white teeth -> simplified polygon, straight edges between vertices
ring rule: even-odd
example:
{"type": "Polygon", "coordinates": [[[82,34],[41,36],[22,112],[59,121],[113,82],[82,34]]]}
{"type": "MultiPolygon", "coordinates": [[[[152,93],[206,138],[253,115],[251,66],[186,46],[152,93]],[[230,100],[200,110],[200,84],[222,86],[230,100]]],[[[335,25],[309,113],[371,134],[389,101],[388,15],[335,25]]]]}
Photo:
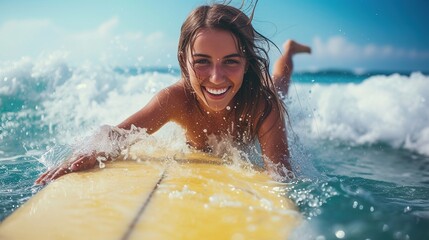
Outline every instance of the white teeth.
{"type": "Polygon", "coordinates": [[[228,89],[229,88],[216,89],[210,88],[206,88],[207,92],[208,92],[214,95],[220,95],[225,93],[228,89]]]}

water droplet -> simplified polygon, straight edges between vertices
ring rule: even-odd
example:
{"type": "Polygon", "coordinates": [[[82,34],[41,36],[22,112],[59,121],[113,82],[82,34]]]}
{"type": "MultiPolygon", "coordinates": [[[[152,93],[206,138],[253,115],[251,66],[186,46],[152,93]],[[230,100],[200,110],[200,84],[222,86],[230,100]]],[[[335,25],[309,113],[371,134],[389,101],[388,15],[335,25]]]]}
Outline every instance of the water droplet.
{"type": "Polygon", "coordinates": [[[232,107],[228,106],[226,108],[228,111],[232,109],[230,108],[232,107]]]}
{"type": "Polygon", "coordinates": [[[203,132],[206,133],[207,133],[207,129],[203,129],[203,132]]]}
{"type": "Polygon", "coordinates": [[[342,230],[338,230],[337,232],[336,230],[335,236],[339,239],[343,239],[345,236],[345,232],[342,230]]]}
{"type": "Polygon", "coordinates": [[[389,226],[386,224],[384,224],[382,228],[383,232],[385,232],[389,230],[389,226]]]}
{"type": "Polygon", "coordinates": [[[356,201],[354,201],[353,204],[353,208],[356,208],[358,206],[358,202],[356,201]]]}
{"type": "Polygon", "coordinates": [[[409,206],[406,206],[404,209],[404,213],[407,213],[411,211],[413,209],[409,206]]]}

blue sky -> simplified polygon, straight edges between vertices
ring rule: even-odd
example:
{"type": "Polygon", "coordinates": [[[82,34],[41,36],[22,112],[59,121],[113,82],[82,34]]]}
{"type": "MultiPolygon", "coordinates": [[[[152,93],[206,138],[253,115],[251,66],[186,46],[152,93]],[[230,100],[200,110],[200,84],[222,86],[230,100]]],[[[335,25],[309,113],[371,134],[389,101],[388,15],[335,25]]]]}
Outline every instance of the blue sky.
{"type": "MultiPolygon", "coordinates": [[[[113,65],[144,66],[177,66],[176,49],[181,24],[191,10],[198,5],[214,1],[200,0],[156,0],[88,1],[82,0],[66,1],[44,0],[33,1],[15,0],[0,0],[0,62],[17,60],[25,56],[35,59],[53,54],[65,54],[70,62],[77,64],[83,61],[100,61],[113,65]]],[[[256,29],[271,39],[280,47],[285,40],[291,38],[309,45],[313,48],[313,54],[296,56],[295,64],[296,70],[347,69],[359,71],[372,70],[411,71],[429,71],[429,2],[422,0],[286,0],[279,1],[269,0],[260,0],[257,6],[253,23],[256,29]]],[[[272,50],[271,57],[276,58],[279,54],[272,50]]],[[[237,7],[241,1],[232,1],[237,7]]]]}

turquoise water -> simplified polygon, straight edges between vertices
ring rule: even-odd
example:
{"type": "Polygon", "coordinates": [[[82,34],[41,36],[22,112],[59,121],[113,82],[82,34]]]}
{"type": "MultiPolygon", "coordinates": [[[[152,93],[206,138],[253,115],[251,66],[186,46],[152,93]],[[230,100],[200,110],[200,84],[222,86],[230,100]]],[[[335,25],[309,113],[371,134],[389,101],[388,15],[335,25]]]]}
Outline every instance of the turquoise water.
{"type": "MultiPolygon", "coordinates": [[[[292,148],[293,164],[300,176],[298,181],[285,186],[289,191],[289,196],[297,205],[306,219],[294,234],[296,239],[429,239],[429,76],[421,73],[377,73],[359,75],[348,72],[330,71],[326,72],[296,73],[286,102],[290,116],[289,136],[292,148]]],[[[104,124],[115,125],[144,105],[158,90],[178,80],[178,70],[170,69],[121,69],[90,65],[70,66],[66,59],[58,58],[34,61],[27,59],[0,65],[0,220],[4,219],[41,189],[32,183],[46,168],[65,158],[74,145],[104,124]]],[[[183,133],[174,126],[169,126],[158,137],[168,141],[172,149],[183,147],[183,133]]]]}

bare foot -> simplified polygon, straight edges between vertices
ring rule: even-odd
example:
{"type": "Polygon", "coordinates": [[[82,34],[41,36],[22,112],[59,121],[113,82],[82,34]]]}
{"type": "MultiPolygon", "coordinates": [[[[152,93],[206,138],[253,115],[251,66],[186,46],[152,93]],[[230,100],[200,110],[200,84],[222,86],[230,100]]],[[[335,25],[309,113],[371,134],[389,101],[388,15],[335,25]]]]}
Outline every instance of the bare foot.
{"type": "Polygon", "coordinates": [[[287,55],[291,56],[298,53],[311,53],[311,48],[305,45],[298,43],[293,40],[287,40],[283,45],[283,47],[285,55],[287,55]]]}

